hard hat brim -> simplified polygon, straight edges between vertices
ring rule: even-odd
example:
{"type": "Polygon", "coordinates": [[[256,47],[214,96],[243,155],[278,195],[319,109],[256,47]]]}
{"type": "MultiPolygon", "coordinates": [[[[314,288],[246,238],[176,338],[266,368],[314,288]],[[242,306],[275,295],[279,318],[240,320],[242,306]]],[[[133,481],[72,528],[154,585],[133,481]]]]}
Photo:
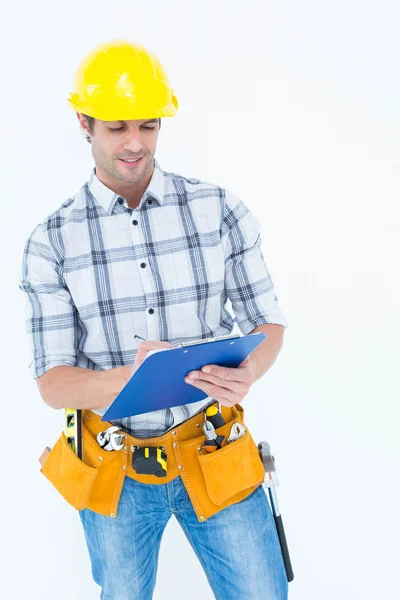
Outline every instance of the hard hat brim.
{"type": "Polygon", "coordinates": [[[71,99],[72,93],[67,100],[70,107],[72,107],[76,112],[90,116],[97,119],[107,121],[130,120],[140,120],[156,118],[162,118],[175,116],[178,108],[178,101],[174,95],[172,99],[172,103],[162,107],[163,108],[143,109],[141,110],[136,107],[129,108],[125,111],[111,107],[97,110],[93,110],[93,107],[87,106],[71,99]]]}

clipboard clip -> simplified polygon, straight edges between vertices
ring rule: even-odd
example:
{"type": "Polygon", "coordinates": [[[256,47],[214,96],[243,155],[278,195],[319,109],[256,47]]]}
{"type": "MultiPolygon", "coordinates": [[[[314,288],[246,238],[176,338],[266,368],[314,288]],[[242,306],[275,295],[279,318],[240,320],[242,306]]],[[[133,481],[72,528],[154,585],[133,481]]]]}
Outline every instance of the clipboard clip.
{"type": "Polygon", "coordinates": [[[219,341],[229,339],[237,339],[242,337],[236,334],[229,334],[231,335],[213,337],[200,340],[196,340],[184,343],[180,343],[175,347],[184,347],[193,345],[197,345],[212,342],[219,341]]]}

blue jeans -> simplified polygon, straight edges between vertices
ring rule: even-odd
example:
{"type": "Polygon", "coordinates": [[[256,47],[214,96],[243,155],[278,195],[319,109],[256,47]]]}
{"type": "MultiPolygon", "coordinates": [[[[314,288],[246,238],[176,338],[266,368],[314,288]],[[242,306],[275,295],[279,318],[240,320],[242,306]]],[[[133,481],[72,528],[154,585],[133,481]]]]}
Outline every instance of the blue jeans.
{"type": "MultiPolygon", "coordinates": [[[[287,600],[288,584],[274,521],[264,487],[260,486],[245,499],[222,510],[203,522],[199,522],[180,476],[165,484],[146,484],[140,483],[126,476],[118,508],[117,518],[104,516],[87,509],[81,510],[80,514],[91,560],[93,579],[102,587],[101,600],[152,600],[156,579],[160,544],[163,532],[172,514],[176,517],[203,568],[216,600],[287,600]]],[[[190,589],[186,597],[190,599],[190,589]]]]}

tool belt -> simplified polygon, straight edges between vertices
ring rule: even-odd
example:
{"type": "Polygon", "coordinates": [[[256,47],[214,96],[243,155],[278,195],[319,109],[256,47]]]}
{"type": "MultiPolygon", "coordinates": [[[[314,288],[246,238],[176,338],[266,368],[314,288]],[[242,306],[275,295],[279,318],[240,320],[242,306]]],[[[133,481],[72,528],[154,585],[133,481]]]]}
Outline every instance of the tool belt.
{"type": "MultiPolygon", "coordinates": [[[[79,511],[86,508],[115,519],[123,486],[126,475],[141,483],[164,484],[180,476],[186,489],[199,522],[203,522],[217,512],[244,499],[264,482],[264,467],[256,445],[248,430],[239,438],[211,453],[205,453],[202,449],[206,437],[203,432],[204,414],[200,412],[161,436],[150,438],[137,438],[123,431],[124,445],[119,451],[104,451],[97,441],[98,434],[113,424],[101,421],[100,416],[89,410],[82,410],[82,461],[67,443],[64,431],[60,436],[51,450],[47,448],[40,458],[42,472],[69,504],[79,511]],[[136,472],[132,465],[132,456],[135,450],[144,447],[163,448],[167,457],[168,468],[165,476],[136,472]]],[[[225,424],[216,430],[219,435],[228,437],[234,423],[244,424],[244,409],[239,403],[231,407],[220,406],[225,424]]]]}

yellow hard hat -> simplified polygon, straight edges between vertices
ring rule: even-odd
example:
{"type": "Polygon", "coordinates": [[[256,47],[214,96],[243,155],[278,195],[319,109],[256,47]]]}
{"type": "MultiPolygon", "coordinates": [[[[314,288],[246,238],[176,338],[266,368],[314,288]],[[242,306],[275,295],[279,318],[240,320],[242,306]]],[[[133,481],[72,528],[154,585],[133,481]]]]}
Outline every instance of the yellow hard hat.
{"type": "Polygon", "coordinates": [[[125,120],[136,120],[174,116],[178,107],[178,102],[170,86],[167,74],[157,57],[140,44],[119,39],[115,39],[98,46],[87,55],[81,63],[75,75],[74,88],[68,98],[69,105],[76,111],[104,121],[125,120]]]}

